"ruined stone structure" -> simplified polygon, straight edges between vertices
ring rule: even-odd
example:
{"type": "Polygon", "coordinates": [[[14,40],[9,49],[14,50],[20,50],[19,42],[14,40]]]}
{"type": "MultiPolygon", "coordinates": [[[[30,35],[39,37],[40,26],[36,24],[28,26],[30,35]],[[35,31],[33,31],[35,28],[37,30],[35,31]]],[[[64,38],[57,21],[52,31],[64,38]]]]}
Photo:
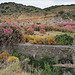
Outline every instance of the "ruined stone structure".
{"type": "MultiPolygon", "coordinates": [[[[23,44],[21,43],[16,45],[15,48],[16,52],[20,53],[21,55],[32,56],[37,59],[43,56],[41,55],[44,53],[50,54],[49,55],[52,57],[56,57],[59,56],[57,57],[62,58],[66,59],[64,58],[68,59],[72,59],[72,56],[75,56],[75,34],[74,37],[73,46],[69,46],[55,45],[43,45],[33,44],[27,43],[23,44]]],[[[14,50],[10,49],[10,47],[7,49],[2,49],[2,50],[6,51],[5,50],[13,52],[12,51],[14,50]]],[[[1,47],[0,49],[1,50],[1,47]]]]}
{"type": "Polygon", "coordinates": [[[73,46],[74,50],[75,48],[75,33],[74,35],[73,46]]]}

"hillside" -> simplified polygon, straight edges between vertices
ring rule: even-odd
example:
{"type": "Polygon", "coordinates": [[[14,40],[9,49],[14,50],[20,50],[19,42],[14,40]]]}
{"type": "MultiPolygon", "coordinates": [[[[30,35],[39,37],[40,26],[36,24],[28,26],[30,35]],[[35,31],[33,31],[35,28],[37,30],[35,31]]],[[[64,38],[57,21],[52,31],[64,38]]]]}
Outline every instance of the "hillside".
{"type": "Polygon", "coordinates": [[[75,4],[69,5],[62,5],[58,6],[60,5],[56,6],[58,5],[50,7],[43,9],[32,6],[28,6],[20,4],[14,3],[15,2],[10,2],[8,3],[1,3],[0,6],[0,22],[16,22],[21,23],[32,24],[37,23],[41,24],[39,23],[44,24],[54,24],[64,22],[70,22],[75,21],[75,4]]]}
{"type": "Polygon", "coordinates": [[[39,8],[32,6],[28,6],[20,4],[18,4],[13,2],[9,2],[7,3],[1,3],[0,6],[0,13],[4,14],[8,14],[19,13],[33,13],[36,12],[34,13],[39,12],[43,11],[39,8]]]}
{"type": "Polygon", "coordinates": [[[50,7],[43,9],[46,11],[48,12],[46,13],[56,13],[54,14],[59,15],[63,17],[64,16],[66,16],[67,18],[67,16],[73,19],[74,21],[75,19],[75,4],[70,4],[72,5],[60,5],[56,6],[58,5],[50,7]]]}

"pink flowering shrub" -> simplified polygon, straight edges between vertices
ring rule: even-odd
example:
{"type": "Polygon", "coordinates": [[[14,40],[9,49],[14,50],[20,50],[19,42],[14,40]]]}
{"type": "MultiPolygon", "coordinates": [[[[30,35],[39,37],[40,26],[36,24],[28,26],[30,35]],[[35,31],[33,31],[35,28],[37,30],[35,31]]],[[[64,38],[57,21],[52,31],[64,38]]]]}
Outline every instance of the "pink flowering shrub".
{"type": "Polygon", "coordinates": [[[15,43],[17,43],[21,42],[22,34],[21,30],[23,29],[18,25],[16,25],[12,23],[4,22],[6,23],[1,23],[0,26],[0,44],[2,45],[6,45],[4,46],[9,45],[15,45],[15,43]]]}
{"type": "Polygon", "coordinates": [[[75,26],[75,22],[71,23],[60,23],[62,24],[58,25],[62,27],[68,25],[75,26]]]}
{"type": "Polygon", "coordinates": [[[40,33],[46,34],[44,33],[46,33],[45,29],[40,29],[40,33]]]}
{"type": "MultiPolygon", "coordinates": [[[[52,30],[65,32],[75,32],[75,24],[73,23],[61,23],[63,24],[55,25],[50,25],[52,26],[52,30]]],[[[50,26],[49,26],[45,29],[47,30],[50,26]]]]}
{"type": "Polygon", "coordinates": [[[30,28],[27,29],[26,34],[30,35],[34,34],[34,29],[30,27],[30,28]]]}
{"type": "Polygon", "coordinates": [[[26,34],[30,35],[34,34],[34,25],[26,25],[24,26],[23,27],[25,35],[26,34]]]}
{"type": "Polygon", "coordinates": [[[47,25],[45,25],[45,30],[48,31],[52,31],[53,30],[53,26],[47,25]]]}
{"type": "Polygon", "coordinates": [[[31,34],[31,36],[34,32],[35,31],[41,31],[39,32],[44,31],[42,32],[46,31],[44,32],[48,31],[52,31],[52,30],[56,31],[69,32],[75,32],[75,22],[71,23],[62,23],[58,25],[27,25],[23,26],[25,33],[26,34],[31,34]]]}
{"type": "Polygon", "coordinates": [[[36,31],[40,31],[40,26],[42,25],[34,25],[34,30],[36,31]]]}
{"type": "Polygon", "coordinates": [[[44,29],[45,31],[45,26],[47,25],[40,25],[40,28],[38,29],[44,29]]]}
{"type": "Polygon", "coordinates": [[[63,31],[74,32],[75,30],[75,22],[71,23],[62,23],[59,25],[58,26],[62,27],[63,31]]]}

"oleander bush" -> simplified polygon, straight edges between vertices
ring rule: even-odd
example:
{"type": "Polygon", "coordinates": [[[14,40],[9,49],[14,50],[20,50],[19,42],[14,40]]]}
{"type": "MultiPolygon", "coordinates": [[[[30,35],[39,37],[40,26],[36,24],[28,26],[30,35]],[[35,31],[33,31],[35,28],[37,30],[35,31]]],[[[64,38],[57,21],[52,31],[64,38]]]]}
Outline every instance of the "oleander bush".
{"type": "Polygon", "coordinates": [[[63,35],[57,35],[55,36],[55,40],[57,44],[68,45],[72,45],[73,41],[73,37],[70,36],[66,34],[61,34],[63,35]]]}
{"type": "Polygon", "coordinates": [[[42,25],[34,25],[34,30],[36,31],[40,31],[40,26],[42,25]]]}
{"type": "Polygon", "coordinates": [[[38,29],[44,29],[45,30],[46,25],[40,25],[40,28],[38,29]]]}
{"type": "Polygon", "coordinates": [[[30,35],[34,34],[34,29],[33,25],[23,25],[24,33],[30,35]]]}
{"type": "Polygon", "coordinates": [[[40,29],[40,33],[46,34],[44,33],[46,33],[45,29],[40,29]]]}
{"type": "Polygon", "coordinates": [[[62,23],[57,26],[60,26],[63,30],[64,31],[71,32],[75,32],[74,29],[75,31],[75,22],[71,22],[73,23],[62,23]]]}
{"type": "Polygon", "coordinates": [[[28,28],[26,32],[26,34],[30,35],[34,34],[34,29],[32,28],[28,28]]]}
{"type": "Polygon", "coordinates": [[[49,25],[46,25],[45,28],[46,31],[52,31],[53,29],[53,27],[49,25]]]}
{"type": "Polygon", "coordinates": [[[9,45],[15,45],[15,43],[18,43],[22,41],[22,31],[20,30],[23,30],[20,25],[12,23],[6,22],[5,23],[1,23],[0,26],[0,44],[3,45],[7,46],[6,45],[8,46],[9,45]]]}
{"type": "Polygon", "coordinates": [[[56,31],[69,32],[75,32],[75,22],[71,23],[63,23],[56,25],[29,25],[25,26],[27,25],[23,26],[23,27],[25,31],[25,34],[30,34],[30,35],[34,34],[34,31],[40,31],[42,33],[46,31],[52,31],[52,30],[56,31]]]}
{"type": "Polygon", "coordinates": [[[26,30],[30,27],[27,27],[25,24],[25,26],[23,26],[24,31],[28,31],[26,30]]]}

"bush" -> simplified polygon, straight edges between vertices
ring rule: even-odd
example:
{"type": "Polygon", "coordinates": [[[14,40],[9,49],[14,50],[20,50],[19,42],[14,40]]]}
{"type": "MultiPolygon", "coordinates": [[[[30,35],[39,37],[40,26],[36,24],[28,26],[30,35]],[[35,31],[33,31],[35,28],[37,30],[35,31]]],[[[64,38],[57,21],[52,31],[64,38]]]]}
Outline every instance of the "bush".
{"type": "Polygon", "coordinates": [[[51,75],[49,74],[54,75],[60,75],[60,68],[58,67],[53,67],[55,68],[50,67],[49,63],[44,63],[44,67],[43,74],[41,75],[51,75]]]}
{"type": "Polygon", "coordinates": [[[14,52],[10,55],[12,56],[19,57],[19,54],[16,52],[14,52]]]}
{"type": "Polygon", "coordinates": [[[27,26],[23,26],[24,31],[27,31],[27,26]]]}
{"type": "Polygon", "coordinates": [[[2,55],[0,55],[0,62],[2,59],[2,55]]]}
{"type": "Polygon", "coordinates": [[[66,34],[62,34],[64,35],[56,35],[55,37],[55,41],[58,43],[56,44],[68,45],[72,45],[73,41],[73,37],[70,36],[66,34]]]}
{"type": "Polygon", "coordinates": [[[35,44],[35,41],[33,40],[29,40],[29,43],[34,44],[35,44]]]}
{"type": "Polygon", "coordinates": [[[14,56],[10,56],[7,60],[8,63],[15,62],[19,62],[19,59],[18,58],[14,56]]]}
{"type": "Polygon", "coordinates": [[[47,37],[45,38],[46,42],[45,43],[49,45],[53,45],[56,44],[55,39],[52,37],[47,37]]]}
{"type": "Polygon", "coordinates": [[[74,17],[75,17],[75,14],[71,15],[74,17]]]}
{"type": "Polygon", "coordinates": [[[15,43],[18,43],[22,41],[22,31],[21,33],[22,28],[19,26],[15,24],[6,22],[5,23],[1,23],[0,26],[0,35],[1,33],[0,38],[0,44],[3,45],[7,46],[10,45],[15,45],[15,43]]]}
{"type": "Polygon", "coordinates": [[[9,53],[8,52],[4,52],[0,55],[2,55],[2,59],[7,59],[9,55],[9,53]]]}
{"type": "Polygon", "coordinates": [[[63,13],[64,15],[64,11],[63,10],[58,12],[58,13],[62,15],[63,13]]]}
{"type": "Polygon", "coordinates": [[[26,32],[26,34],[30,35],[34,34],[34,29],[32,28],[28,28],[26,32]]]}
{"type": "Polygon", "coordinates": [[[46,25],[45,28],[46,31],[52,31],[53,29],[53,27],[49,25],[46,25]]]}
{"type": "Polygon", "coordinates": [[[29,35],[27,35],[22,38],[22,39],[24,43],[27,42],[29,42],[29,40],[34,40],[33,36],[29,35]]]}
{"type": "Polygon", "coordinates": [[[39,37],[35,37],[34,39],[34,43],[37,44],[42,44],[43,43],[41,38],[39,37]]]}
{"type": "Polygon", "coordinates": [[[40,29],[40,25],[35,25],[34,28],[35,31],[39,31],[40,29]]]}
{"type": "Polygon", "coordinates": [[[40,29],[40,33],[46,34],[45,33],[47,32],[43,29],[40,29]]]}
{"type": "Polygon", "coordinates": [[[7,52],[2,52],[4,53],[0,54],[0,61],[2,61],[2,62],[9,57],[9,53],[7,52]]]}

